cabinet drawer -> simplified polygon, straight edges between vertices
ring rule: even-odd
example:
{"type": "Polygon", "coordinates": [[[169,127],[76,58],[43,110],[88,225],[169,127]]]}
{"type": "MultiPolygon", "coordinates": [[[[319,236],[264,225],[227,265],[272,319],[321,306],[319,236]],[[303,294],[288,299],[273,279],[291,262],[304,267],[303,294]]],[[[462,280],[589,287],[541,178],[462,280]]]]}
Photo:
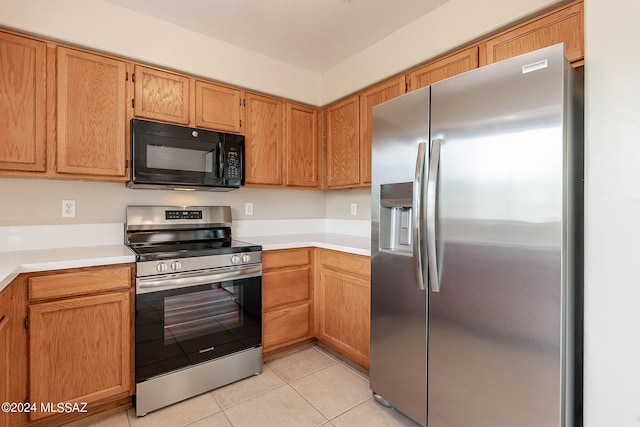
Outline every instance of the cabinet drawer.
{"type": "Polygon", "coordinates": [[[298,267],[298,268],[269,272],[263,274],[263,309],[268,310],[275,307],[296,302],[300,302],[308,300],[309,296],[309,277],[310,271],[309,267],[298,267]]]}
{"type": "Polygon", "coordinates": [[[264,272],[273,269],[294,266],[304,266],[309,265],[309,248],[303,248],[301,249],[291,249],[272,251],[266,251],[262,253],[263,267],[264,272]]]}
{"type": "Polygon", "coordinates": [[[29,300],[33,301],[83,295],[122,289],[129,289],[131,285],[131,266],[119,266],[114,268],[102,268],[98,269],[31,277],[29,279],[29,300]]]}
{"type": "Polygon", "coordinates": [[[367,280],[370,280],[370,257],[366,256],[327,250],[321,249],[317,249],[317,264],[320,266],[329,266],[332,270],[344,272],[344,273],[367,280]]]}
{"type": "Polygon", "coordinates": [[[307,338],[309,335],[309,305],[307,303],[297,306],[284,308],[263,314],[264,321],[263,332],[263,350],[268,351],[283,345],[288,345],[300,340],[307,338]]]}

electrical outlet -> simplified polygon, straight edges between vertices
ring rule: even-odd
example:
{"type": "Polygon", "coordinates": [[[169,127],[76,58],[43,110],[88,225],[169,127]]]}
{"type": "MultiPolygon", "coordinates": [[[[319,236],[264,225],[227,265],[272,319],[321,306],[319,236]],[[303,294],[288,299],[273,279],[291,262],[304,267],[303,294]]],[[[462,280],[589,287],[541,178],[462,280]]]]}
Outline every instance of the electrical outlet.
{"type": "Polygon", "coordinates": [[[351,203],[351,215],[357,215],[357,203],[351,203]]]}
{"type": "Polygon", "coordinates": [[[254,215],[253,214],[253,203],[245,203],[245,215],[250,216],[254,215]]]}
{"type": "Polygon", "coordinates": [[[63,200],[62,203],[62,217],[75,217],[76,215],[76,201],[74,200],[63,200]]]}

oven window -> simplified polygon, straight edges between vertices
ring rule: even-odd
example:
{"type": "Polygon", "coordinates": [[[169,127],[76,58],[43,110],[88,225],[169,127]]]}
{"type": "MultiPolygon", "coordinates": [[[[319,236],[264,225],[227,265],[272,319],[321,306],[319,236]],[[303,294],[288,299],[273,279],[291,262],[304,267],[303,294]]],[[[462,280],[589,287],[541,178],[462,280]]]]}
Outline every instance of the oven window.
{"type": "Polygon", "coordinates": [[[139,382],[152,377],[261,345],[261,278],[257,277],[137,295],[136,297],[136,381],[139,382]]]}
{"type": "Polygon", "coordinates": [[[162,145],[148,144],[146,147],[147,168],[154,169],[163,169],[212,173],[215,151],[205,151],[194,149],[188,149],[173,147],[162,145]]]}

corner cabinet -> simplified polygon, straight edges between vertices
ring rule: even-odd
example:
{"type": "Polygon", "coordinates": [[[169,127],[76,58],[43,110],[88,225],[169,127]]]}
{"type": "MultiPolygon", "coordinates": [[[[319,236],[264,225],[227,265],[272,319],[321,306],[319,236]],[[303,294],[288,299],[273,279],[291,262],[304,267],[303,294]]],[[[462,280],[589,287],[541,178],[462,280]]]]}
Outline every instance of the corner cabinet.
{"type": "Polygon", "coordinates": [[[312,331],[310,326],[311,308],[311,249],[307,248],[267,251],[263,252],[263,349],[265,353],[302,342],[312,337],[312,331]]]}
{"type": "MultiPolygon", "coordinates": [[[[129,400],[134,391],[133,368],[133,319],[132,284],[133,266],[123,265],[87,268],[53,272],[29,274],[27,281],[29,298],[28,315],[29,374],[29,401],[37,404],[51,402],[87,402],[86,411],[96,411],[100,404],[129,400]]],[[[49,416],[53,424],[63,420],[59,414],[43,411],[38,406],[38,411],[29,413],[31,422],[49,416]]]]}
{"type": "Polygon", "coordinates": [[[320,154],[318,140],[318,110],[300,105],[287,103],[286,107],[285,170],[285,185],[293,187],[300,187],[315,188],[319,187],[320,159],[320,154]]]}
{"type": "Polygon", "coordinates": [[[360,154],[359,135],[359,96],[355,95],[326,108],[325,113],[325,180],[324,187],[329,189],[336,188],[346,188],[358,186],[360,182],[360,165],[359,158],[360,154]]]}
{"type": "Polygon", "coordinates": [[[370,257],[322,249],[316,249],[314,280],[314,323],[315,335],[318,340],[337,350],[368,370],[369,366],[370,331],[370,257]]]}
{"type": "Polygon", "coordinates": [[[283,185],[282,165],[284,144],[284,112],[285,106],[284,102],[278,99],[251,93],[246,93],[246,100],[245,155],[245,184],[270,185],[283,185]]]}
{"type": "Polygon", "coordinates": [[[127,84],[128,77],[127,63],[110,58],[64,47],[57,47],[57,66],[55,70],[57,77],[56,140],[55,173],[77,177],[91,177],[99,179],[126,181],[128,177],[126,165],[128,153],[127,116],[126,104],[127,84]]]}
{"type": "Polygon", "coordinates": [[[0,32],[0,116],[2,120],[0,135],[0,170],[24,172],[33,175],[45,172],[46,130],[45,102],[46,98],[46,47],[44,42],[0,32]]]}

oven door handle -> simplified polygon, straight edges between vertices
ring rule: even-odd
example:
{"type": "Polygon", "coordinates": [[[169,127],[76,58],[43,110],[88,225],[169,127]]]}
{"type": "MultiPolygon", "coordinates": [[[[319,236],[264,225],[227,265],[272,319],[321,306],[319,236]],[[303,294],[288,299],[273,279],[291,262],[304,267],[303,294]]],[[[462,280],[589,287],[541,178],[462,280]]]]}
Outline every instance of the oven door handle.
{"type": "Polygon", "coordinates": [[[136,293],[140,294],[164,290],[214,283],[225,280],[249,278],[262,275],[262,269],[261,265],[251,265],[253,266],[232,267],[223,269],[200,272],[196,275],[192,275],[180,277],[162,278],[142,278],[137,280],[136,287],[136,293]]]}

